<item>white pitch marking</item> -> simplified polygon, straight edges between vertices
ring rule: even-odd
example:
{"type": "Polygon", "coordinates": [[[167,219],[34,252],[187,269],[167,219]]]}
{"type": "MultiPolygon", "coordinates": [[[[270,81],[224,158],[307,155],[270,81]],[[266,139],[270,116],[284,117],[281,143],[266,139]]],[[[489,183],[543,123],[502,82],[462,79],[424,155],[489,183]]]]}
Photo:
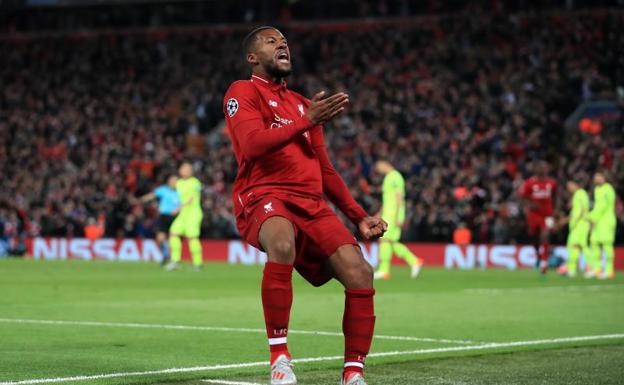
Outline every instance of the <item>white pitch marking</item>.
{"type": "MultiPolygon", "coordinates": [[[[478,345],[399,351],[394,351],[374,353],[369,354],[369,357],[384,357],[413,355],[480,350],[524,346],[540,345],[560,343],[578,342],[613,339],[624,339],[624,333],[614,334],[588,336],[566,337],[560,338],[520,341],[492,343],[478,345]]],[[[23,380],[19,380],[0,382],[0,385],[27,385],[103,379],[111,378],[165,374],[188,372],[209,371],[264,366],[268,366],[269,362],[263,361],[261,362],[253,362],[190,367],[184,368],[175,368],[137,372],[122,372],[105,374],[50,378],[46,378],[23,380]]],[[[293,363],[302,363],[341,360],[345,357],[341,356],[328,356],[294,359],[293,363]]]]}
{"type": "MultiPolygon", "coordinates": [[[[204,326],[182,325],[154,324],[132,323],[99,322],[95,321],[78,321],[56,320],[15,319],[9,318],[0,318],[0,322],[11,323],[21,323],[34,324],[57,325],[92,326],[115,327],[140,328],[150,328],[180,330],[191,330],[252,333],[266,333],[266,329],[252,328],[240,328],[222,327],[204,326]]],[[[442,339],[406,336],[379,335],[375,335],[375,339],[386,340],[398,340],[409,341],[430,342],[467,345],[476,343],[478,342],[464,340],[442,339]]],[[[289,330],[289,334],[312,335],[342,337],[343,333],[337,332],[316,331],[294,330],[289,330]]]]}
{"type": "Polygon", "coordinates": [[[206,379],[201,381],[203,382],[215,384],[234,385],[263,385],[263,384],[247,382],[234,381],[220,380],[210,380],[206,379]]]}
{"type": "Polygon", "coordinates": [[[474,294],[507,294],[517,292],[525,293],[527,291],[593,291],[616,288],[624,286],[624,284],[596,284],[594,285],[561,285],[555,286],[533,287],[502,288],[468,288],[463,290],[464,292],[474,294]]]}

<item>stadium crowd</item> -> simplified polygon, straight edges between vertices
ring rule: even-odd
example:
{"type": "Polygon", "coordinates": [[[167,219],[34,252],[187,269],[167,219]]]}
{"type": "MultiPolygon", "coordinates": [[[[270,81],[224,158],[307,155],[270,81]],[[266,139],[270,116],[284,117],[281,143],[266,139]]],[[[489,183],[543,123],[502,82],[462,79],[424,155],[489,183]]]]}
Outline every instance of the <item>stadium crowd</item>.
{"type": "MultiPolygon", "coordinates": [[[[624,88],[624,13],[595,11],[587,12],[560,12],[531,15],[502,15],[485,12],[430,18],[422,17],[389,24],[333,24],[311,30],[285,30],[296,68],[289,85],[307,96],[320,89],[347,90],[353,100],[349,111],[325,129],[331,158],[359,202],[372,213],[378,210],[380,177],[371,170],[376,156],[388,155],[406,178],[408,209],[405,240],[450,242],[454,228],[466,224],[475,242],[524,242],[523,211],[516,193],[523,179],[530,175],[532,160],[547,159],[560,185],[557,206],[560,212],[568,211],[565,181],[573,178],[589,189],[592,171],[610,169],[612,182],[622,197],[624,182],[624,119],[605,126],[601,133],[592,136],[564,126],[564,121],[581,101],[623,98],[624,88]]],[[[248,76],[240,48],[243,31],[207,30],[169,33],[164,30],[139,33],[8,40],[0,41],[0,168],[4,176],[0,189],[1,237],[21,235],[83,236],[87,225],[101,224],[107,236],[147,237],[154,235],[155,207],[141,205],[136,198],[163,182],[182,159],[192,159],[199,179],[204,183],[202,236],[211,238],[236,237],[230,193],[237,167],[223,126],[222,97],[231,81],[248,76]]]]}

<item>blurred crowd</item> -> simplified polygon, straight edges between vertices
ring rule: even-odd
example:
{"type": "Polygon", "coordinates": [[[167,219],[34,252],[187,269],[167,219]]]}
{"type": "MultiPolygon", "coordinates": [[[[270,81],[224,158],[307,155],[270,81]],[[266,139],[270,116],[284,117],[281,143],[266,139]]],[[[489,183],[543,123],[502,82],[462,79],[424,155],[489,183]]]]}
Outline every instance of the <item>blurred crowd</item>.
{"type": "Polygon", "coordinates": [[[293,21],[308,22],[361,18],[382,18],[409,17],[423,15],[435,15],[472,14],[475,10],[486,9],[499,13],[518,12],[536,12],[557,9],[588,9],[602,7],[622,7],[622,0],[423,0],[419,1],[405,0],[241,0],[231,1],[209,0],[162,0],[156,1],[134,0],[127,1],[109,0],[5,0],[2,4],[3,10],[0,14],[0,32],[42,34],[57,31],[71,31],[86,33],[96,30],[130,30],[134,29],[188,26],[203,26],[207,23],[217,24],[258,23],[281,24],[293,21]]]}
{"type": "MultiPolygon", "coordinates": [[[[283,31],[288,38],[295,69],[289,85],[307,96],[321,89],[349,91],[352,103],[348,112],[325,128],[331,158],[358,201],[371,213],[378,211],[381,179],[371,168],[376,157],[387,154],[406,179],[408,212],[404,240],[449,242],[456,227],[469,228],[474,242],[525,242],[523,210],[516,193],[523,180],[531,175],[533,160],[544,159],[551,165],[551,175],[561,183],[556,205],[560,213],[568,211],[565,181],[573,178],[591,190],[591,174],[597,169],[607,169],[620,198],[624,192],[624,120],[620,118],[592,136],[564,126],[564,121],[582,101],[622,99],[624,91],[624,12],[560,12],[538,15],[504,15],[481,12],[384,24],[369,23],[283,31]]],[[[197,176],[204,184],[202,237],[237,238],[230,194],[237,167],[223,123],[222,96],[232,81],[249,76],[240,47],[244,32],[208,29],[191,32],[152,32],[0,41],[0,168],[4,177],[0,186],[0,237],[22,235],[85,236],[85,226],[100,226],[107,237],[150,237],[154,234],[155,206],[141,204],[135,199],[161,184],[183,158],[193,161],[197,176]]]]}

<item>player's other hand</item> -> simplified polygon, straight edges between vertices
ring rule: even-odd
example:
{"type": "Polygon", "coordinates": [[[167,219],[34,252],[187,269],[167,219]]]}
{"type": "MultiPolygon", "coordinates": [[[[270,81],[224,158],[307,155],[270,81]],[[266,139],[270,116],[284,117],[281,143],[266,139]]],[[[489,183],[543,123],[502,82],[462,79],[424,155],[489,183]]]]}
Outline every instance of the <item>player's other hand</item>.
{"type": "Polygon", "coordinates": [[[382,236],[386,232],[388,225],[384,220],[378,217],[367,217],[361,220],[358,226],[359,230],[363,237],[367,240],[373,240],[378,238],[382,236]]]}
{"type": "Polygon", "coordinates": [[[321,91],[315,95],[312,99],[306,115],[314,125],[326,123],[334,118],[334,117],[343,112],[346,106],[349,102],[349,98],[347,94],[342,92],[337,93],[328,97],[325,97],[325,91],[321,91]]]}

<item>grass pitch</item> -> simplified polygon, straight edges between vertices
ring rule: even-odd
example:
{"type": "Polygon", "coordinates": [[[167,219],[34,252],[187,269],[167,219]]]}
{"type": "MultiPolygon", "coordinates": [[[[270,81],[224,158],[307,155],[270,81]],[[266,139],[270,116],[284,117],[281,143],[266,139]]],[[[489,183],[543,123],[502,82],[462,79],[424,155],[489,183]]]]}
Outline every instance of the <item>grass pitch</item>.
{"type": "MultiPolygon", "coordinates": [[[[27,260],[4,260],[0,262],[0,385],[49,383],[98,384],[208,384],[202,380],[259,384],[267,384],[268,358],[259,293],[261,267],[209,264],[198,274],[189,269],[168,273],[151,264],[70,261],[42,262],[27,260]]],[[[621,276],[611,281],[564,279],[552,274],[541,280],[534,271],[450,271],[426,267],[419,279],[410,281],[407,269],[395,268],[392,281],[376,283],[377,334],[367,366],[368,384],[624,384],[624,281],[621,276]]],[[[334,282],[317,290],[296,276],[289,345],[295,358],[302,360],[295,365],[301,384],[338,384],[343,346],[340,329],[344,297],[340,286],[334,282]]]]}

